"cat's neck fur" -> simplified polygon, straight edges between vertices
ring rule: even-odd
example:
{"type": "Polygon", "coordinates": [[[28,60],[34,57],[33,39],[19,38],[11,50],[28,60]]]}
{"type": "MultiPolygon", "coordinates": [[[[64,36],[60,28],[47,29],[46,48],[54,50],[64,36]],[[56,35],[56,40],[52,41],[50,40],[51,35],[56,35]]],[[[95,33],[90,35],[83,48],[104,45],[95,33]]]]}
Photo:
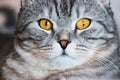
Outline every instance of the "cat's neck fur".
{"type": "MultiPolygon", "coordinates": [[[[3,67],[3,69],[4,69],[7,74],[8,72],[7,78],[8,77],[10,77],[16,76],[16,79],[18,78],[23,79],[27,79],[32,80],[32,79],[36,80],[38,79],[43,80],[41,79],[46,80],[48,80],[50,76],[53,76],[58,75],[62,73],[65,74],[63,75],[70,74],[68,75],[70,78],[70,75],[76,75],[78,78],[78,80],[81,80],[87,77],[88,79],[90,78],[92,79],[97,78],[95,79],[100,78],[107,77],[109,78],[114,76],[119,72],[118,67],[120,67],[116,65],[119,64],[116,62],[120,61],[117,59],[119,59],[117,55],[118,55],[118,52],[115,52],[111,54],[112,55],[107,57],[111,57],[112,56],[113,58],[109,60],[104,61],[103,64],[102,64],[97,61],[95,61],[87,63],[84,64],[70,69],[60,70],[49,70],[48,66],[49,66],[48,64],[44,64],[41,62],[45,62],[41,60],[41,61],[37,64],[39,65],[36,65],[38,61],[35,60],[33,56],[32,58],[30,53],[30,55],[27,54],[26,56],[26,52],[23,50],[22,50],[20,46],[16,45],[15,47],[16,53],[14,54],[13,52],[11,55],[7,60],[6,67],[3,67]],[[8,69],[13,69],[13,71],[12,71],[8,69]],[[12,73],[12,76],[9,74],[10,73],[12,73]],[[42,63],[42,65],[40,64],[39,63],[42,63]],[[18,74],[19,77],[17,77],[18,74]],[[108,65],[103,65],[106,64],[108,65]],[[111,74],[106,74],[109,73],[111,74]],[[74,70],[74,74],[73,72],[74,70]],[[20,51],[22,52],[19,52],[20,51]],[[114,55],[116,56],[113,56],[114,55]],[[20,76],[21,75],[23,76],[20,76]]],[[[73,77],[72,79],[74,79],[73,77]]],[[[75,79],[77,79],[76,77],[75,79]]]]}

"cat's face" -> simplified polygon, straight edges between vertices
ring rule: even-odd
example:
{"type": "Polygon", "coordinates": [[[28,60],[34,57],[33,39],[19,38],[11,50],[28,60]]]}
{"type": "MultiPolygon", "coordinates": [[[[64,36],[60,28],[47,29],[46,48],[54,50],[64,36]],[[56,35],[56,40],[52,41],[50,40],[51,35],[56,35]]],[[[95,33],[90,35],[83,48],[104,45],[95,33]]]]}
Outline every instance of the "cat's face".
{"type": "Polygon", "coordinates": [[[20,44],[19,43],[20,47],[25,50],[24,52],[19,49],[18,50],[22,55],[26,54],[34,60],[39,61],[40,61],[40,64],[44,64],[46,63],[49,68],[54,70],[55,69],[63,69],[75,67],[77,66],[96,59],[99,58],[103,58],[108,55],[111,54],[112,51],[116,46],[112,40],[114,40],[114,24],[111,17],[105,8],[101,6],[94,1],[86,0],[87,1],[81,0],[46,0],[48,1],[41,0],[43,1],[38,1],[31,4],[24,10],[23,9],[22,17],[23,21],[22,26],[19,26],[24,29],[22,29],[22,33],[19,34],[20,40],[18,40],[20,44]]]}

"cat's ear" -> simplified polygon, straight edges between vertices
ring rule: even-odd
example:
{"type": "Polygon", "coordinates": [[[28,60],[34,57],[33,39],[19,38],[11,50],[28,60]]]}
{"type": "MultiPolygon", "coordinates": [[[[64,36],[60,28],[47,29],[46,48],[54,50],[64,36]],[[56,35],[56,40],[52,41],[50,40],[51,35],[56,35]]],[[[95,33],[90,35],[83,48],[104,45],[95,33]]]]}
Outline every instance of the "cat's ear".
{"type": "Polygon", "coordinates": [[[28,6],[34,2],[36,0],[21,0],[21,7],[24,8],[28,6]]]}

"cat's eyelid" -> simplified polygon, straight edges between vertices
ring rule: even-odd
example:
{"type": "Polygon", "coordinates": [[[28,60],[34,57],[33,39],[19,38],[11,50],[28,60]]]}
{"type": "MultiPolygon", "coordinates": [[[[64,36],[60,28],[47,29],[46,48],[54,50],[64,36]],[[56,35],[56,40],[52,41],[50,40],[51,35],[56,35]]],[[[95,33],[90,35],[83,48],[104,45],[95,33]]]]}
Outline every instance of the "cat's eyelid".
{"type": "Polygon", "coordinates": [[[80,19],[77,20],[86,19],[91,20],[91,22],[95,21],[96,22],[104,22],[104,20],[96,19],[84,17],[80,19]]]}
{"type": "Polygon", "coordinates": [[[46,18],[41,18],[37,20],[39,22],[41,20],[47,20],[51,22],[52,21],[46,18]]]}
{"type": "Polygon", "coordinates": [[[84,19],[93,20],[90,18],[84,17],[78,20],[84,19]]]}

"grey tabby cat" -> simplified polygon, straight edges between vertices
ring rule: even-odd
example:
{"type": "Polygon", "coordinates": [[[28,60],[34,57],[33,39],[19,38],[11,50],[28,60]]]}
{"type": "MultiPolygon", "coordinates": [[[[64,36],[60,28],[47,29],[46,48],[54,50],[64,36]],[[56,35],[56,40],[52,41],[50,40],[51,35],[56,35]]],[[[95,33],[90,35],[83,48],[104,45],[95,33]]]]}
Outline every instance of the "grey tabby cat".
{"type": "Polygon", "coordinates": [[[2,72],[3,80],[99,80],[112,80],[117,79],[115,80],[120,80],[120,57],[118,49],[118,39],[116,31],[116,26],[113,18],[113,14],[109,5],[109,0],[22,0],[22,9],[20,14],[19,23],[20,23],[17,28],[18,32],[14,41],[14,51],[10,53],[10,54],[6,59],[4,64],[2,68],[2,72]]]}

